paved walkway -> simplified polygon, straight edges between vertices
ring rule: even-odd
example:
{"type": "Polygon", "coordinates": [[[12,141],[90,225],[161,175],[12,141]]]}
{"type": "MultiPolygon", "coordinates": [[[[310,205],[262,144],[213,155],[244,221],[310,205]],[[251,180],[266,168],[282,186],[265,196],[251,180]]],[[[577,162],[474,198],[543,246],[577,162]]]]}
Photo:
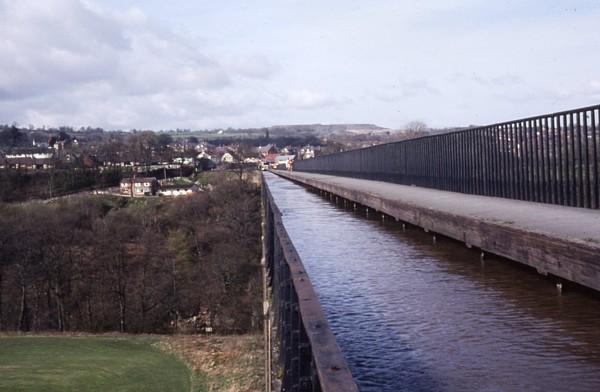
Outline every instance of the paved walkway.
{"type": "Polygon", "coordinates": [[[479,196],[383,182],[318,174],[297,172],[274,172],[301,181],[315,181],[349,189],[387,200],[396,201],[417,207],[430,209],[472,218],[497,224],[505,225],[533,233],[537,233],[569,241],[582,242],[600,249],[600,210],[569,207],[484,196],[479,196]]]}

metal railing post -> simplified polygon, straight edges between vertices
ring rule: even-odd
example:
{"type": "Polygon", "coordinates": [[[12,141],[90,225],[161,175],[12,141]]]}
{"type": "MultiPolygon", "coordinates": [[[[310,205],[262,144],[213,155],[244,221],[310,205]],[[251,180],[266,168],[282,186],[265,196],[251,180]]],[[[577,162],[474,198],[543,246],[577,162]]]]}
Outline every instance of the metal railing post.
{"type": "Polygon", "coordinates": [[[393,182],[406,185],[414,185],[450,191],[596,209],[600,209],[599,170],[599,129],[600,105],[538,116],[442,134],[429,136],[322,156],[296,162],[294,170],[393,182]]]}

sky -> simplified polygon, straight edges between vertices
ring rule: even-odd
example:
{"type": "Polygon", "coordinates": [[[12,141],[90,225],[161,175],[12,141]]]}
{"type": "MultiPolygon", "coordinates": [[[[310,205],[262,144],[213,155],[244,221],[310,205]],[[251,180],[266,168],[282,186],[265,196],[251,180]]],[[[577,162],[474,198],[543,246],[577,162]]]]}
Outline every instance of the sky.
{"type": "Polygon", "coordinates": [[[370,123],[396,129],[411,121],[422,121],[433,127],[481,125],[600,103],[600,0],[555,1],[511,0],[394,0],[301,0],[211,0],[0,0],[0,123],[41,126],[99,126],[109,129],[203,129],[320,123],[370,123]]]}

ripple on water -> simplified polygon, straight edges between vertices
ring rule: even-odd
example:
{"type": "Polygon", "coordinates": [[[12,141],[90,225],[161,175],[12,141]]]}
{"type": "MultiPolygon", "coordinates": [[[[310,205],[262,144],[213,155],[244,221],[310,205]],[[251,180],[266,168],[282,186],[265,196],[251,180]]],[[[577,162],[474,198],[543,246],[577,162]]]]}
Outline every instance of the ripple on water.
{"type": "Polygon", "coordinates": [[[536,274],[506,261],[492,258],[481,263],[477,252],[452,241],[440,239],[433,246],[431,237],[416,229],[401,230],[398,225],[372,220],[338,207],[297,185],[272,175],[267,175],[270,189],[284,216],[284,223],[302,259],[333,330],[360,389],[364,391],[596,391],[600,390],[600,300],[572,290],[559,296],[549,282],[536,274]]]}

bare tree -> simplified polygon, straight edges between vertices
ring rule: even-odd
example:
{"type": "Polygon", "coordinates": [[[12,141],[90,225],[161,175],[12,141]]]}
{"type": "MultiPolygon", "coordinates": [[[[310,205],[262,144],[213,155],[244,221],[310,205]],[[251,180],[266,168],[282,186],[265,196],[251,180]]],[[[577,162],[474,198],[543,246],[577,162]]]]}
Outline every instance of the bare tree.
{"type": "Polygon", "coordinates": [[[409,134],[413,135],[420,136],[426,133],[427,133],[428,129],[427,125],[424,122],[420,121],[411,121],[404,126],[404,131],[409,134]]]}
{"type": "Polygon", "coordinates": [[[0,329],[29,330],[155,332],[171,331],[173,325],[207,313],[213,327],[222,332],[244,332],[260,326],[254,321],[260,310],[260,193],[257,187],[232,176],[214,182],[214,190],[187,198],[154,201],[145,205],[126,200],[116,202],[108,200],[76,199],[50,204],[0,205],[0,329]]]}

